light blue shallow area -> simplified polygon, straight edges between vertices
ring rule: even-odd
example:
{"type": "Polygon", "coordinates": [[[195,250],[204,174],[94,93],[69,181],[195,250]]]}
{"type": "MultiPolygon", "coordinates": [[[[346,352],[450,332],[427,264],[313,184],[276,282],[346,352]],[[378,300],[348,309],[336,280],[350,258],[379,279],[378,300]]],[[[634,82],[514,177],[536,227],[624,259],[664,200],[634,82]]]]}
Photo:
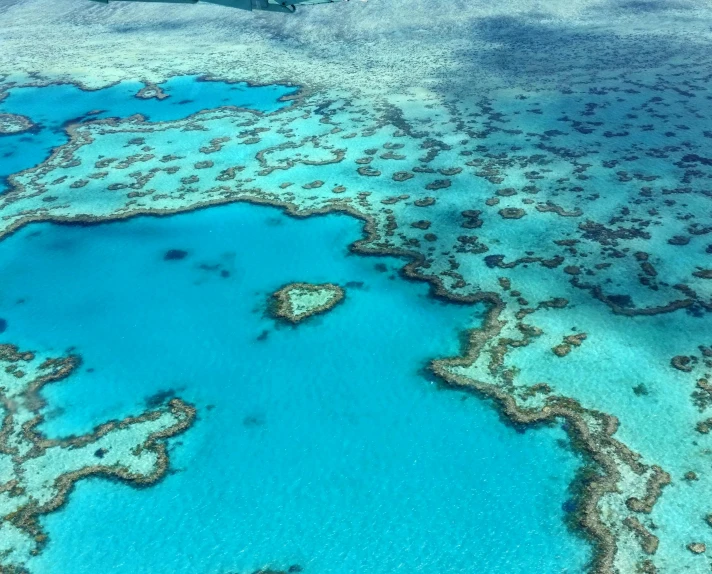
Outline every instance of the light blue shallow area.
{"type": "Polygon", "coordinates": [[[408,282],[394,275],[402,261],[349,255],[346,246],[361,235],[359,222],[338,214],[295,221],[270,208],[239,204],[163,218],[141,218],[89,227],[42,224],[29,226],[0,243],[0,316],[8,321],[0,340],[59,353],[71,346],[85,358],[80,373],[46,389],[49,417],[43,429],[52,436],[83,432],[106,419],[144,411],[146,397],[166,388],[196,405],[200,418],[186,433],[170,441],[171,473],[159,484],[143,490],[100,479],[80,481],[65,508],[42,519],[52,541],[30,565],[37,574],[192,574],[247,573],[268,565],[276,569],[299,563],[306,573],[579,573],[591,554],[586,543],[566,530],[563,522],[567,488],[581,462],[562,446],[566,434],[558,427],[519,433],[503,424],[489,404],[465,393],[440,389],[419,373],[428,358],[457,353],[457,330],[479,321],[484,309],[446,304],[429,298],[426,284],[408,282]],[[346,300],[332,311],[295,327],[279,327],[264,313],[269,293],[290,281],[335,282],[348,287],[346,300]],[[183,260],[163,260],[169,248],[188,251],[183,260]]]}
{"type": "Polygon", "coordinates": [[[228,106],[248,108],[264,112],[274,111],[289,104],[278,99],[297,91],[292,87],[279,85],[251,86],[246,83],[233,83],[202,81],[196,76],[178,76],[159,85],[169,97],[163,100],[151,99],[140,99],[135,96],[144,85],[139,82],[124,82],[96,91],[86,91],[72,84],[64,84],[41,87],[23,87],[10,89],[7,96],[0,101],[0,114],[9,113],[28,116],[38,127],[30,132],[9,136],[0,136],[0,193],[6,190],[5,179],[10,175],[37,165],[47,158],[54,148],[68,141],[65,124],[89,119],[94,120],[112,117],[125,118],[138,113],[153,122],[174,120],[187,117],[202,110],[228,106]]]}

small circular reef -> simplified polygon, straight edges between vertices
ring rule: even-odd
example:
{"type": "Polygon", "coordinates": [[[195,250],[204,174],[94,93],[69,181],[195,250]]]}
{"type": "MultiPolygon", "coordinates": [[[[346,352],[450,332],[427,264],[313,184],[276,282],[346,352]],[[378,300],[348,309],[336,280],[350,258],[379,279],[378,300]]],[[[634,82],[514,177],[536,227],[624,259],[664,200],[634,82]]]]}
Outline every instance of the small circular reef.
{"type": "Polygon", "coordinates": [[[299,323],[312,316],[330,311],[334,307],[344,299],[345,293],[344,289],[335,284],[329,283],[321,284],[299,283],[291,283],[276,291],[272,296],[272,302],[270,309],[273,316],[279,319],[295,324],[299,323]]]}

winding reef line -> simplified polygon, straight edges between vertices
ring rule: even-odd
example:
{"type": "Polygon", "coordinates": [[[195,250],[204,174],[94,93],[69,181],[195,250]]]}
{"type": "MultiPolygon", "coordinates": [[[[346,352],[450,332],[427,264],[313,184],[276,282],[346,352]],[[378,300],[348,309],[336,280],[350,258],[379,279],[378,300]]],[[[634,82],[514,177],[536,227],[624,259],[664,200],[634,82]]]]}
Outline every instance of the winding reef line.
{"type": "MultiPolygon", "coordinates": [[[[465,333],[466,344],[460,357],[432,359],[429,369],[439,381],[452,388],[471,391],[492,401],[504,420],[516,426],[536,426],[562,420],[574,448],[584,456],[585,463],[575,483],[578,503],[569,525],[586,536],[593,544],[594,556],[589,570],[596,574],[609,574],[621,569],[616,563],[620,550],[622,527],[644,541],[634,555],[637,567],[647,574],[657,571],[650,558],[657,547],[657,539],[632,514],[623,520],[628,511],[649,513],[670,478],[660,467],[641,464],[639,456],[613,437],[619,423],[614,416],[582,406],[580,402],[564,395],[551,394],[544,382],[524,391],[549,395],[539,403],[523,405],[522,388],[513,384],[514,372],[504,368],[504,359],[511,348],[525,346],[542,332],[536,327],[522,322],[526,315],[544,307],[561,307],[569,303],[564,299],[543,301],[533,310],[527,302],[507,302],[504,285],[501,293],[470,286],[470,292],[458,292],[468,285],[460,275],[461,284],[448,287],[446,275],[455,280],[455,269],[427,272],[433,262],[425,253],[396,245],[389,238],[402,221],[397,222],[392,210],[381,208],[382,221],[378,219],[377,205],[372,205],[366,192],[345,199],[335,198],[305,201],[312,206],[301,207],[293,193],[267,192],[246,180],[220,185],[204,190],[195,189],[188,192],[203,191],[212,198],[206,200],[184,199],[182,194],[168,207],[155,208],[132,200],[103,215],[82,213],[55,215],[43,205],[14,214],[15,219],[0,231],[0,240],[31,222],[49,222],[74,225],[90,225],[144,215],[165,216],[229,203],[244,202],[281,208],[287,215],[298,218],[339,213],[359,219],[363,224],[363,236],[349,246],[350,252],[362,255],[399,257],[407,260],[399,272],[405,279],[430,283],[430,296],[463,305],[482,303],[488,307],[484,324],[465,333]],[[615,507],[606,520],[602,505],[615,507]]],[[[50,186],[38,177],[25,186],[17,179],[22,175],[43,176],[54,170],[53,161],[82,163],[73,155],[79,148],[93,142],[93,131],[67,126],[70,142],[54,150],[50,158],[41,165],[10,177],[15,188],[0,198],[0,208],[11,204],[24,193],[21,199],[34,198],[43,195],[50,186]]],[[[190,127],[190,122],[222,120],[237,112],[254,117],[272,117],[286,113],[284,109],[268,114],[236,108],[223,108],[216,113],[199,112],[187,120],[150,124],[142,118],[90,122],[100,135],[126,123],[126,131],[140,135],[156,130],[166,130],[175,125],[190,127]]],[[[619,316],[650,315],[674,311],[693,305],[693,299],[675,300],[671,304],[633,309],[620,306],[604,294],[600,286],[583,284],[574,275],[569,284],[585,289],[619,316]]],[[[483,261],[487,267],[505,269],[537,262],[548,270],[555,270],[564,260],[563,256],[548,258],[529,256],[504,265],[504,255],[491,255],[483,261]]],[[[261,150],[256,157],[263,171],[286,170],[298,160],[275,160],[277,166],[269,166],[264,157],[268,151],[303,147],[305,139],[299,145],[288,143],[261,150]]],[[[323,162],[300,159],[301,164],[315,166],[341,162],[346,155],[329,143],[328,135],[326,148],[337,157],[323,162]]],[[[461,212],[466,221],[461,227],[474,230],[481,225],[480,210],[467,210],[461,212]]],[[[428,138],[420,147],[429,150],[425,164],[447,145],[428,138]]],[[[568,210],[536,207],[534,212],[570,217],[568,210]]],[[[325,114],[318,121],[334,134],[340,128],[325,114]]],[[[433,205],[437,200],[429,196],[412,202],[419,208],[433,205]]],[[[424,231],[430,227],[430,220],[418,220],[410,226],[424,231]]],[[[391,206],[410,194],[381,199],[382,204],[391,206]]],[[[325,182],[317,181],[301,186],[312,194],[325,182]]],[[[594,240],[604,243],[612,231],[604,228],[594,240]]],[[[393,176],[394,181],[407,181],[416,176],[409,172],[395,172],[411,176],[393,176]]],[[[366,131],[375,131],[389,122],[382,118],[366,131]]],[[[408,135],[408,125],[402,117],[397,129],[408,135]]],[[[460,173],[451,167],[440,172],[454,178],[460,173]]],[[[471,250],[460,253],[484,253],[470,242],[466,244],[471,250]]],[[[412,172],[435,174],[435,170],[419,167],[412,172]]],[[[520,208],[516,218],[501,216],[505,219],[520,220],[526,212],[520,208]]],[[[425,234],[424,241],[436,241],[436,234],[425,234]]],[[[581,271],[573,266],[563,270],[575,275],[581,271]]],[[[498,180],[485,165],[488,174],[474,174],[498,180]]],[[[362,175],[373,177],[381,172],[375,169],[362,175]]],[[[311,136],[310,143],[319,144],[318,136],[311,136]]],[[[464,165],[482,166],[471,160],[464,165]]],[[[389,150],[390,156],[382,159],[397,160],[389,150]]],[[[334,188],[334,193],[343,193],[345,189],[334,188]]],[[[411,245],[403,236],[402,245],[411,245]]],[[[491,208],[500,201],[495,202],[485,204],[491,208]]]]}
{"type": "MultiPolygon", "coordinates": [[[[460,305],[486,304],[488,308],[483,326],[465,331],[466,345],[460,357],[432,359],[429,364],[429,371],[449,388],[474,392],[479,396],[490,400],[506,422],[518,426],[533,427],[561,420],[574,448],[585,457],[586,464],[579,473],[580,490],[574,518],[571,522],[593,545],[594,555],[590,569],[591,574],[612,574],[617,549],[616,538],[601,518],[598,505],[603,495],[616,491],[620,473],[614,453],[643,472],[647,469],[637,461],[637,456],[612,437],[618,426],[617,417],[582,407],[578,401],[567,397],[550,397],[550,403],[537,411],[519,407],[514,397],[497,385],[454,374],[449,371],[450,367],[470,366],[486,354],[485,346],[495,341],[507,321],[499,320],[507,304],[494,292],[464,294],[449,292],[439,275],[422,273],[425,257],[420,253],[397,247],[385,248],[371,245],[381,240],[376,219],[343,202],[317,209],[300,209],[297,204],[250,195],[205,202],[184,209],[166,210],[143,210],[111,217],[78,216],[47,219],[54,223],[69,225],[94,225],[139,216],[161,217],[194,211],[219,205],[241,202],[279,208],[288,216],[298,218],[344,213],[363,222],[363,236],[349,246],[350,251],[358,255],[395,257],[408,260],[400,270],[403,279],[429,283],[429,296],[460,305]],[[593,432],[584,416],[592,418],[601,425],[603,432],[593,432]]],[[[669,476],[656,465],[652,471],[668,477],[659,484],[652,486],[645,495],[651,507],[659,497],[663,486],[669,482],[669,476]]],[[[145,482],[132,477],[116,476],[137,485],[152,483],[164,473],[167,462],[162,458],[161,471],[145,482]]],[[[0,240],[27,223],[43,221],[39,218],[22,223],[0,236],[0,240]]],[[[79,477],[67,481],[66,493],[79,477]]],[[[181,432],[187,424],[165,436],[181,432]]],[[[92,470],[89,474],[98,474],[99,470],[92,470]]]]}

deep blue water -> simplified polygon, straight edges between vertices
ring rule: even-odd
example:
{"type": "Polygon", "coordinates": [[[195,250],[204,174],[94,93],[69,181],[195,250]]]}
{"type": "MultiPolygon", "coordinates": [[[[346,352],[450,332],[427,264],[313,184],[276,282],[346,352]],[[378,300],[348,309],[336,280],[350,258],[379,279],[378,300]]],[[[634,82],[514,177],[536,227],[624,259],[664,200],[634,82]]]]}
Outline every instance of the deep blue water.
{"type": "Polygon", "coordinates": [[[430,299],[426,285],[396,278],[397,260],[348,255],[347,245],[360,235],[360,223],[339,214],[302,220],[289,219],[276,209],[240,204],[163,218],[146,217],[89,227],[35,224],[0,242],[0,316],[8,321],[0,340],[60,353],[72,345],[86,359],[79,374],[46,389],[49,415],[44,430],[51,436],[88,431],[95,423],[146,409],[146,398],[167,388],[196,405],[200,420],[184,434],[170,441],[173,473],[154,487],[139,490],[100,479],[80,481],[65,508],[42,519],[52,542],[30,565],[35,573],[209,573],[250,572],[264,565],[280,568],[299,563],[307,573],[390,572],[556,573],[581,571],[589,553],[586,544],[566,531],[562,521],[569,483],[579,461],[556,441],[566,440],[560,427],[519,433],[503,424],[489,404],[460,392],[439,389],[418,372],[428,358],[457,353],[457,330],[481,320],[482,308],[451,305],[430,299]],[[347,286],[347,300],[332,311],[294,328],[278,326],[264,314],[268,294],[290,281],[335,282],[347,286]],[[188,252],[184,260],[163,260],[169,248],[188,252]]]}
{"type": "Polygon", "coordinates": [[[295,88],[280,85],[250,86],[245,83],[232,84],[223,82],[199,81],[194,76],[182,76],[172,78],[160,86],[169,97],[161,101],[154,99],[145,100],[134,97],[144,84],[137,82],[123,82],[104,89],[93,91],[84,91],[72,84],[54,85],[40,88],[30,87],[16,88],[9,90],[7,97],[0,101],[0,113],[10,113],[28,116],[37,126],[34,131],[10,136],[0,136],[0,194],[6,189],[6,179],[8,175],[33,167],[46,159],[55,147],[64,144],[68,140],[65,130],[65,123],[112,117],[124,118],[140,113],[153,122],[180,119],[205,109],[212,109],[228,105],[270,112],[288,104],[277,100],[295,91],[295,88]],[[90,115],[86,115],[90,112],[100,112],[90,115]]]}

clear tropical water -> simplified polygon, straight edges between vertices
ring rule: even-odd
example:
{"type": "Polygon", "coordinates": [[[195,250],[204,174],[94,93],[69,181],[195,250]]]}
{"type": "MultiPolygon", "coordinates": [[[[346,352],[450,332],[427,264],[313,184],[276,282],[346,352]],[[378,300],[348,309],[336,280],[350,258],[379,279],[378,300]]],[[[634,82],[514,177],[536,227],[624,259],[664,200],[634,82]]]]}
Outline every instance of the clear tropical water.
{"type": "Polygon", "coordinates": [[[0,113],[18,114],[29,117],[35,125],[32,131],[13,135],[0,136],[0,193],[6,189],[5,180],[9,175],[32,167],[42,162],[54,148],[67,142],[66,126],[82,121],[111,118],[124,118],[137,114],[152,122],[168,121],[186,117],[202,110],[228,106],[242,107],[267,112],[275,110],[286,105],[278,99],[294,92],[294,88],[279,85],[253,86],[243,83],[203,82],[193,75],[172,78],[160,86],[167,99],[140,99],[136,95],[144,85],[139,82],[122,82],[102,90],[90,91],[84,90],[73,84],[59,84],[40,88],[26,87],[11,89],[6,97],[0,100],[0,113]]]}
{"type": "Polygon", "coordinates": [[[38,351],[35,359],[0,346],[0,568],[32,573],[182,572],[249,574],[306,572],[612,572],[709,573],[712,564],[712,6],[700,1],[441,2],[388,0],[300,8],[296,15],[249,13],[201,1],[201,5],[70,0],[0,0],[0,131],[22,129],[24,114],[36,123],[25,133],[0,137],[0,342],[38,351]],[[499,303],[467,364],[443,366],[440,376],[463,387],[506,398],[510,415],[567,417],[567,429],[595,455],[585,472],[559,423],[521,433],[506,426],[491,405],[471,394],[437,388],[423,368],[430,358],[458,353],[463,328],[481,324],[484,307],[460,307],[429,299],[426,284],[406,282],[396,272],[402,261],[348,255],[347,244],[361,236],[360,223],[344,216],[294,221],[270,207],[217,205],[245,201],[288,205],[293,212],[353,210],[369,220],[373,248],[415,250],[423,263],[417,269],[441,280],[443,289],[499,303]],[[266,314],[270,293],[292,281],[340,283],[347,299],[333,310],[294,328],[278,325],[266,314]],[[31,394],[37,377],[68,363],[46,357],[83,356],[83,365],[71,377],[46,389],[44,433],[65,438],[43,443],[28,431],[40,405],[31,394]],[[595,499],[584,523],[575,512],[571,480],[595,499]],[[134,472],[135,481],[162,479],[146,489],[98,478],[100,473],[134,472]],[[155,81],[170,98],[141,100],[155,81]],[[589,544],[565,529],[567,521],[600,544],[589,544]],[[102,221],[101,227],[58,227],[59,222],[102,221]],[[65,506],[62,480],[78,479],[65,506]]]}
{"type": "MultiPolygon", "coordinates": [[[[198,407],[198,422],[184,434],[170,441],[171,472],[162,482],[145,490],[96,478],[78,482],[66,507],[41,519],[51,542],[29,565],[35,573],[206,573],[251,572],[264,566],[282,570],[296,564],[313,573],[373,572],[427,572],[555,573],[583,571],[590,548],[564,526],[565,509],[572,508],[567,488],[581,462],[567,448],[564,430],[556,427],[521,433],[503,424],[491,406],[473,396],[438,388],[422,371],[429,358],[458,354],[458,331],[481,321],[484,307],[447,304],[429,297],[426,284],[406,282],[396,274],[403,261],[350,255],[346,246],[361,236],[360,222],[339,214],[296,221],[273,208],[238,204],[162,218],[144,217],[89,227],[34,223],[0,243],[0,312],[5,328],[0,341],[62,354],[70,350],[83,356],[83,368],[71,377],[44,390],[48,403],[43,431],[52,438],[85,433],[103,421],[138,413],[174,394],[198,407]],[[279,326],[265,312],[270,293],[292,281],[334,282],[346,287],[347,300],[332,311],[295,328],[279,326]],[[166,259],[168,250],[185,251],[183,259],[166,259]]],[[[250,99],[261,109],[282,92],[277,88],[250,99]]],[[[167,102],[155,102],[154,120],[176,113],[167,102]]],[[[77,92],[94,108],[99,93],[77,92]]],[[[126,115],[129,103],[106,111],[106,115],[126,115]]],[[[225,85],[210,84],[216,91],[218,101],[225,85]]],[[[82,115],[78,103],[71,115],[82,115]]],[[[43,90],[71,90],[63,86],[43,90]]]]}

